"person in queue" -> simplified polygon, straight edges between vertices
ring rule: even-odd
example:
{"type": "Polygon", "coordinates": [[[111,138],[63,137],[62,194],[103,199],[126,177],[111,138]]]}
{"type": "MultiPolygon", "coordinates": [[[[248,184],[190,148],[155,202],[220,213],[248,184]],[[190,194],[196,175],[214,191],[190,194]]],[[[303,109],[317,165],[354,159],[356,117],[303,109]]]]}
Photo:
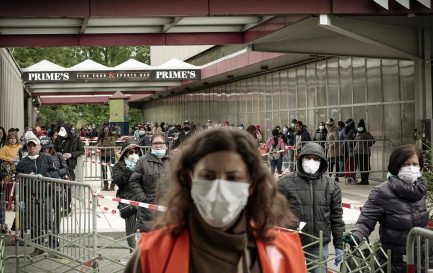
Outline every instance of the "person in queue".
{"type": "MultiPolygon", "coordinates": [[[[84,155],[84,145],[81,140],[80,136],[74,133],[71,125],[68,123],[62,126],[59,130],[58,136],[54,142],[55,150],[58,152],[62,153],[63,157],[66,162],[68,166],[68,174],[69,180],[75,181],[75,169],[77,165],[78,159],[79,156],[84,155]]],[[[72,209],[72,192],[70,187],[68,187],[65,194],[64,203],[64,212],[65,216],[70,214],[72,209]]]]}
{"type": "Polygon", "coordinates": [[[173,143],[171,149],[173,150],[177,148],[187,139],[193,134],[193,131],[191,130],[192,126],[191,122],[187,120],[183,124],[182,130],[178,135],[176,139],[173,143]]]}
{"type": "MultiPolygon", "coordinates": [[[[139,159],[136,165],[135,170],[130,179],[130,188],[134,195],[134,200],[137,201],[146,203],[155,204],[157,196],[163,192],[163,188],[159,182],[160,177],[165,173],[165,169],[168,158],[167,151],[167,142],[165,136],[161,134],[152,135],[151,142],[151,151],[139,159]]],[[[148,209],[141,207],[137,207],[137,220],[135,229],[139,229],[142,233],[151,229],[152,222],[155,217],[156,213],[148,209]]]]}
{"type": "Polygon", "coordinates": [[[8,185],[13,185],[5,183],[12,183],[16,167],[16,165],[19,161],[21,157],[21,145],[17,143],[17,135],[15,131],[12,131],[7,134],[5,145],[0,148],[0,212],[0,233],[4,233],[7,229],[5,211],[6,213],[6,199],[8,198],[6,195],[8,185]]]}
{"type": "Polygon", "coordinates": [[[184,143],[179,153],[172,157],[166,174],[162,179],[168,183],[168,191],[163,200],[166,209],[165,213],[159,216],[155,225],[156,230],[142,235],[138,247],[125,268],[125,272],[164,272],[195,273],[232,272],[271,273],[294,272],[301,273],[306,272],[305,259],[298,234],[272,228],[276,225],[286,226],[296,221],[290,211],[284,197],[277,191],[273,177],[260,159],[256,142],[251,135],[244,131],[227,128],[215,128],[199,132],[184,143]]]}
{"type": "MultiPolygon", "coordinates": [[[[377,221],[380,225],[379,232],[381,245],[385,252],[391,250],[391,272],[395,273],[406,272],[406,263],[403,258],[406,254],[406,247],[407,237],[410,230],[415,227],[426,227],[429,217],[429,213],[426,206],[427,188],[427,183],[420,171],[423,164],[423,158],[420,150],[413,145],[409,144],[395,149],[390,156],[388,166],[388,178],[382,183],[371,190],[367,201],[363,206],[361,213],[354,227],[350,233],[345,234],[344,241],[352,245],[359,244],[363,238],[368,238],[375,228],[377,221]]],[[[384,262],[384,257],[379,254],[378,260],[384,262]]],[[[420,247],[422,252],[425,247],[420,247]]],[[[431,248],[429,253],[432,254],[431,248]]]]}
{"type": "MultiPolygon", "coordinates": [[[[23,201],[26,209],[23,215],[20,219],[21,223],[21,230],[25,231],[30,230],[30,238],[36,240],[38,245],[43,245],[44,241],[43,234],[50,229],[53,234],[48,241],[49,247],[54,248],[58,246],[58,242],[56,238],[56,231],[53,219],[49,216],[52,212],[52,190],[49,184],[34,180],[25,180],[23,201]]],[[[41,147],[40,140],[36,137],[28,139],[27,144],[28,155],[19,162],[16,168],[17,173],[40,175],[53,178],[59,178],[59,170],[55,167],[51,156],[44,153],[40,153],[41,147]]],[[[34,252],[31,253],[30,256],[37,256],[45,252],[39,248],[35,248],[34,252]]],[[[16,225],[13,225],[13,230],[15,229],[16,225]]]]}
{"type": "Polygon", "coordinates": [[[105,164],[101,164],[101,173],[103,181],[104,186],[102,190],[105,191],[115,191],[115,183],[111,182],[109,187],[108,176],[108,169],[109,169],[112,174],[112,166],[115,162],[114,153],[114,148],[113,148],[116,144],[117,136],[113,134],[109,126],[104,126],[99,134],[96,146],[101,147],[100,153],[100,157],[101,163],[105,163],[109,164],[108,168],[107,167],[105,164]]]}
{"type": "Polygon", "coordinates": [[[6,140],[6,135],[5,130],[4,128],[0,126],[0,148],[1,148],[7,143],[6,140]]]}
{"type": "Polygon", "coordinates": [[[267,139],[265,147],[268,154],[268,158],[271,169],[271,173],[274,174],[276,169],[279,176],[282,174],[282,166],[283,156],[285,152],[285,147],[283,139],[280,137],[280,133],[277,127],[272,130],[272,135],[271,137],[267,139]]]}
{"type": "MultiPolygon", "coordinates": [[[[123,143],[121,153],[118,161],[113,168],[113,182],[119,187],[115,196],[123,199],[132,200],[134,196],[134,193],[131,188],[130,183],[130,178],[132,174],[136,169],[136,165],[139,159],[142,155],[142,151],[135,141],[131,140],[128,140],[123,143]]],[[[120,216],[125,220],[125,224],[127,240],[128,245],[132,251],[136,246],[135,236],[130,236],[136,232],[136,214],[137,210],[136,207],[126,204],[119,203],[120,216]]]]}
{"type": "MultiPolygon", "coordinates": [[[[281,178],[278,183],[279,189],[286,197],[299,220],[306,223],[303,231],[308,234],[318,237],[320,232],[323,231],[323,247],[322,260],[328,260],[328,244],[331,240],[331,233],[336,253],[335,263],[336,267],[342,260],[343,248],[343,235],[345,228],[345,224],[342,219],[343,211],[341,203],[342,197],[341,190],[338,184],[326,174],[328,167],[328,162],[324,153],[322,146],[317,143],[309,142],[304,145],[298,158],[297,167],[297,171],[281,178]]],[[[304,250],[309,253],[312,260],[316,260],[319,256],[321,247],[317,244],[312,244],[304,250]]],[[[306,246],[313,243],[315,239],[309,236],[301,236],[303,245],[306,246]]],[[[313,272],[327,272],[324,268],[317,267],[313,272]]]]}

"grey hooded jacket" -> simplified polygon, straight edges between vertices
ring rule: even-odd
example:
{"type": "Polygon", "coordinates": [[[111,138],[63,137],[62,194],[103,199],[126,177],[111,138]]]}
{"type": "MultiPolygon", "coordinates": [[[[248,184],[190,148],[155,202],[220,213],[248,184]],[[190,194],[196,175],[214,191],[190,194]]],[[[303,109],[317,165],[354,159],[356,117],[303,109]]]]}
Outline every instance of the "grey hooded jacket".
{"type": "MultiPolygon", "coordinates": [[[[300,221],[306,222],[303,232],[319,237],[319,230],[323,230],[323,243],[326,244],[330,242],[332,232],[333,243],[335,248],[343,249],[343,243],[342,239],[345,228],[345,225],[342,219],[343,210],[341,204],[341,190],[338,184],[325,174],[328,168],[328,164],[322,147],[316,143],[310,142],[304,145],[298,158],[297,167],[297,172],[288,175],[281,178],[278,183],[279,190],[285,195],[289,202],[291,208],[300,221]],[[314,155],[320,158],[321,162],[319,169],[315,174],[307,174],[302,167],[302,160],[305,155],[314,155]]],[[[316,241],[313,238],[301,235],[303,245],[316,241]]],[[[312,247],[319,246],[314,244],[312,247]]]]}

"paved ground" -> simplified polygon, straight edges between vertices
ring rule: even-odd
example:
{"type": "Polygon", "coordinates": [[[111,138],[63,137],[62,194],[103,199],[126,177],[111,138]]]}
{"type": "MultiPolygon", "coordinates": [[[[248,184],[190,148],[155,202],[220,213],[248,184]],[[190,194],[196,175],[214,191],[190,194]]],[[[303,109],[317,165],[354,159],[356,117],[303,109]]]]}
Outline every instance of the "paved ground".
{"type": "MultiPolygon", "coordinates": [[[[102,254],[111,257],[111,261],[106,259],[97,261],[100,268],[100,272],[122,272],[121,262],[127,260],[129,253],[125,247],[116,245],[109,245],[113,243],[110,239],[122,238],[124,233],[124,220],[121,219],[116,209],[117,204],[111,200],[103,199],[99,199],[99,206],[97,210],[97,232],[102,234],[105,238],[98,238],[98,246],[103,247],[102,254]]],[[[359,215],[359,208],[356,206],[361,206],[367,198],[372,187],[380,183],[372,181],[370,186],[358,185],[345,185],[344,180],[339,183],[341,187],[343,195],[343,203],[352,206],[356,207],[352,209],[344,208],[343,220],[346,222],[346,230],[350,230],[351,226],[355,223],[359,215]]],[[[62,259],[46,257],[42,257],[32,261],[28,264],[37,265],[40,270],[33,269],[29,272],[44,272],[45,269],[52,267],[53,271],[63,272],[59,270],[63,264],[71,264],[67,259],[62,259]],[[53,269],[59,267],[57,271],[53,269]]],[[[10,259],[5,262],[6,273],[10,273],[15,272],[15,259],[10,259]]],[[[5,256],[14,255],[15,251],[15,246],[5,246],[5,256]]],[[[10,228],[14,217],[14,212],[7,212],[6,217],[6,221],[10,228]]],[[[27,254],[33,251],[33,248],[26,248],[20,245],[19,253],[26,251],[27,254]]],[[[98,180],[90,183],[95,190],[100,188],[101,184],[98,180]]],[[[103,191],[103,195],[114,197],[116,191],[103,191]]],[[[371,236],[371,240],[377,239],[377,227],[376,232],[371,236]]],[[[331,255],[335,253],[331,243],[329,253],[331,255]]],[[[330,269],[334,266],[330,264],[330,269]]]]}

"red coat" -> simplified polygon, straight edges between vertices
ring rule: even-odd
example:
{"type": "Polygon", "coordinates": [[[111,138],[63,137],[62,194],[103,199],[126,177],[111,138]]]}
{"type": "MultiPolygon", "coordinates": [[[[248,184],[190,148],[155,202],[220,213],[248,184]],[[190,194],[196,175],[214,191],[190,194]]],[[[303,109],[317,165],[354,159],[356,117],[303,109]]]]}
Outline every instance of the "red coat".
{"type": "MultiPolygon", "coordinates": [[[[139,248],[142,273],[188,273],[190,260],[190,242],[189,233],[186,229],[176,238],[167,234],[162,234],[161,229],[146,233],[142,233],[139,248]]],[[[275,239],[268,244],[258,240],[256,242],[262,273],[307,273],[304,254],[298,233],[293,233],[281,231],[271,231],[275,233],[275,239]]]]}

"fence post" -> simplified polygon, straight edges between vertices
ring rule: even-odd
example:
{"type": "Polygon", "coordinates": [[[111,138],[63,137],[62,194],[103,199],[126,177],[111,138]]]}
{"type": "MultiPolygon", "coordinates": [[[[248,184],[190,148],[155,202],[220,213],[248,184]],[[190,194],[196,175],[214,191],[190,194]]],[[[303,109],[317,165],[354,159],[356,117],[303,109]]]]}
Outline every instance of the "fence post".
{"type": "Polygon", "coordinates": [[[418,236],[422,236],[428,238],[433,238],[433,231],[424,228],[418,227],[416,227],[411,229],[409,233],[407,238],[406,249],[406,253],[407,273],[415,273],[414,254],[414,246],[415,240],[418,236]]]}
{"type": "Polygon", "coordinates": [[[77,157],[77,164],[78,168],[76,168],[76,181],[83,182],[84,182],[84,168],[85,170],[84,164],[86,164],[85,159],[85,155],[84,155],[77,157]]]}

